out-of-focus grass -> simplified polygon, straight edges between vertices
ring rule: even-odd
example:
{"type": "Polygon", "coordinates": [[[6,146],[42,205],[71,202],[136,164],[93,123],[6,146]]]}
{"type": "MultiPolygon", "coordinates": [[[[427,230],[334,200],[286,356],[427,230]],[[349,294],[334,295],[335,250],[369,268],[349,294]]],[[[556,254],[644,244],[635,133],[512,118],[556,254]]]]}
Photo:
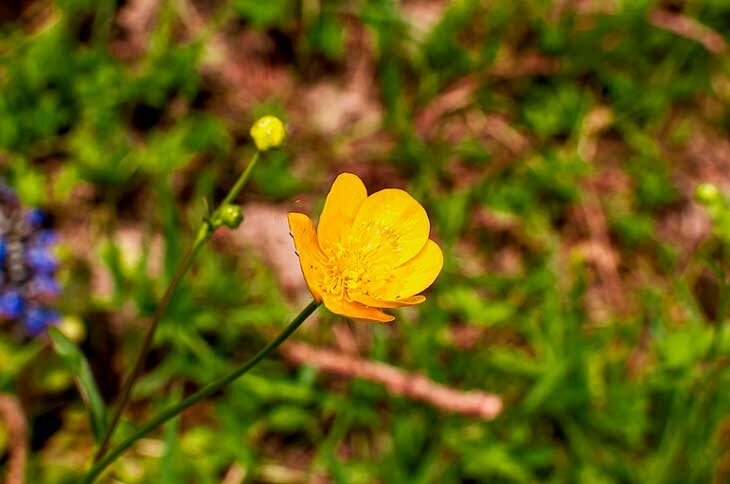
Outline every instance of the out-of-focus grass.
{"type": "MultiPolygon", "coordinates": [[[[730,480],[730,411],[727,316],[730,209],[716,198],[709,206],[715,229],[692,199],[696,185],[706,180],[730,190],[730,147],[723,138],[730,120],[730,57],[651,23],[656,9],[721,33],[730,31],[730,7],[720,2],[658,2],[430,1],[314,2],[234,0],[225,25],[208,37],[204,29],[216,2],[151,2],[153,15],[145,18],[145,1],[21,1],[28,15],[7,14],[0,24],[0,169],[26,202],[43,206],[68,235],[62,313],[83,326],[82,345],[107,401],[114,401],[122,371],[129,368],[142,338],[140,322],[149,316],[204,210],[203,198],[219,198],[251,152],[246,130],[254,116],[274,111],[291,121],[288,147],[261,163],[243,200],[282,205],[303,198],[315,212],[332,177],[344,168],[362,174],[370,187],[406,186],[426,205],[447,265],[424,306],[399,312],[395,325],[357,327],[325,313],[299,337],[321,346],[333,345],[332,324],[354,328],[363,356],[419,372],[454,388],[491,390],[504,396],[506,411],[492,423],[446,414],[364,381],[336,379],[273,358],[213,400],[194,409],[132,450],[113,470],[120,482],[215,482],[242,469],[249,482],[301,482],[321,478],[343,483],[550,482],[611,483],[699,483],[730,480]],[[141,237],[143,250],[133,255],[117,234],[132,226],[141,237]],[[83,258],[73,244],[83,245],[91,254],[83,258]]],[[[166,404],[251,354],[295,311],[268,265],[253,251],[235,252],[222,242],[206,249],[166,315],[122,433],[166,404]]],[[[33,433],[27,482],[69,482],[90,455],[91,435],[69,375],[50,352],[4,337],[0,338],[0,390],[20,395],[33,433]]]]}

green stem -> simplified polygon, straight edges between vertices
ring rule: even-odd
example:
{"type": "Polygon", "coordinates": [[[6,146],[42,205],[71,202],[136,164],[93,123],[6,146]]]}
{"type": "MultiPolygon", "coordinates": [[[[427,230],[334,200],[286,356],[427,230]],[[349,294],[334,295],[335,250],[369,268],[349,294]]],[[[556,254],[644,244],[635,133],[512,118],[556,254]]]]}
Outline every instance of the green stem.
{"type": "Polygon", "coordinates": [[[200,34],[200,38],[205,42],[209,40],[224,27],[226,22],[232,17],[235,12],[233,1],[223,2],[223,5],[214,13],[212,17],[200,34]]]}
{"type": "Polygon", "coordinates": [[[200,227],[193,245],[187,252],[178,266],[155,311],[145,334],[142,345],[132,370],[123,385],[119,402],[94,457],[94,462],[99,461],[105,454],[108,449],[111,438],[124,410],[128,404],[134,384],[141,372],[145,361],[153,343],[156,330],[168,306],[177,287],[190,268],[195,257],[221,223],[210,222],[221,219],[217,215],[223,207],[231,203],[239,194],[248,181],[250,175],[260,156],[258,150],[246,168],[219,206],[207,220],[200,227]]]}
{"type": "Polygon", "coordinates": [[[163,411],[154,417],[147,423],[113,449],[91,467],[81,482],[85,484],[92,484],[100,473],[112,463],[126,450],[136,442],[158,426],[175,417],[189,407],[208,397],[234,381],[246,373],[266,357],[284,341],[318,308],[321,303],[314,301],[304,308],[284,329],[278,336],[251,358],[229,373],[210,383],[185,399],[163,411]]]}
{"type": "Polygon", "coordinates": [[[227,195],[221,203],[219,208],[232,202],[235,198],[240,192],[247,182],[253,169],[258,161],[260,157],[260,152],[256,151],[247,167],[246,168],[227,195]]]}

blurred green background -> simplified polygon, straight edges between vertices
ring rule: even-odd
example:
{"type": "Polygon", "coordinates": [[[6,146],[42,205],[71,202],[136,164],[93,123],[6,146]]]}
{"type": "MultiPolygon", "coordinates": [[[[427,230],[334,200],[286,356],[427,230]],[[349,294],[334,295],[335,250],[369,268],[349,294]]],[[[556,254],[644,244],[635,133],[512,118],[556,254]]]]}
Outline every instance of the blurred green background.
{"type": "MultiPolygon", "coordinates": [[[[395,324],[357,324],[322,310],[293,337],[296,341],[419,373],[453,389],[490,391],[503,397],[504,411],[493,421],[455,414],[392,392],[378,382],[316,370],[279,353],[229,388],[138,443],[112,469],[103,482],[146,483],[685,483],[730,482],[730,385],[728,321],[730,250],[730,146],[730,51],[723,34],[730,31],[730,3],[722,0],[493,0],[324,1],[320,0],[4,0],[0,6],[0,173],[26,203],[49,212],[61,237],[62,322],[87,356],[104,400],[112,403],[141,343],[144,327],[202,217],[229,189],[253,152],[247,129],[258,115],[275,114],[286,120],[290,135],[285,149],[266,155],[240,199],[246,218],[239,230],[222,230],[204,250],[167,313],[117,437],[260,349],[308,300],[286,227],[285,214],[292,209],[316,215],[337,172],[359,173],[371,192],[384,187],[404,187],[423,203],[432,218],[432,235],[445,251],[445,268],[422,306],[398,311],[395,324]]],[[[94,439],[71,375],[42,338],[25,341],[0,336],[0,392],[18,397],[28,422],[27,483],[73,483],[93,453],[94,439]]],[[[0,423],[0,469],[6,468],[11,446],[6,422],[0,423]]]]}

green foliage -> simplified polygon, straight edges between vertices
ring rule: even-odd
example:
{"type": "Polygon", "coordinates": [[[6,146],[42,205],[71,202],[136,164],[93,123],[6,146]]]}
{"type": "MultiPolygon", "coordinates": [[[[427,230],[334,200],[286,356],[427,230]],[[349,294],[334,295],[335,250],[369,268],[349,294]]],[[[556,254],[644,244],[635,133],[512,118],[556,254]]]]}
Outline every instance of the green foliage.
{"type": "Polygon", "coordinates": [[[89,412],[89,419],[94,436],[98,442],[103,435],[107,426],[106,409],[87,360],[77,346],[60,331],[55,327],[49,329],[48,333],[54,345],[54,349],[67,367],[73,374],[81,395],[89,412]]]}
{"type": "Polygon", "coordinates": [[[730,243],[730,200],[727,195],[720,192],[717,187],[711,184],[702,184],[697,187],[696,196],[699,202],[705,205],[712,220],[714,229],[717,235],[727,243],[730,243]]]}
{"type": "Polygon", "coordinates": [[[308,32],[307,40],[310,48],[315,52],[321,52],[323,55],[332,60],[339,60],[343,57],[344,51],[344,30],[343,26],[336,16],[324,14],[316,17],[308,32]]]}
{"type": "Polygon", "coordinates": [[[268,27],[281,26],[294,19],[295,5],[292,0],[275,0],[264,2],[263,3],[256,0],[234,0],[233,5],[237,14],[257,27],[268,27]]]}

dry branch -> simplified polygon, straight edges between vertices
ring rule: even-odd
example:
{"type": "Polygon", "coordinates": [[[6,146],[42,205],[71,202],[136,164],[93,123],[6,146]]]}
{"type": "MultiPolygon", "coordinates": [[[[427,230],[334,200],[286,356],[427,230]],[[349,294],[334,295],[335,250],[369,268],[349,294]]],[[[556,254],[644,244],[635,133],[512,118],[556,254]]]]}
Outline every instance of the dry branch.
{"type": "Polygon", "coordinates": [[[5,484],[22,484],[24,480],[25,466],[27,458],[27,431],[24,412],[16,397],[6,394],[0,394],[0,418],[5,423],[9,436],[9,456],[5,481],[5,484]]]}
{"type": "Polygon", "coordinates": [[[461,391],[439,384],[420,374],[407,372],[386,364],[367,360],[325,349],[319,349],[303,343],[289,342],[281,347],[281,351],[286,359],[297,364],[304,364],[325,371],[349,377],[359,378],[383,384],[391,393],[427,403],[446,412],[457,413],[489,420],[496,418],[504,408],[500,396],[479,391],[461,391]]]}
{"type": "Polygon", "coordinates": [[[725,39],[720,34],[693,18],[683,15],[674,13],[661,9],[655,9],[650,13],[649,18],[650,22],[655,26],[699,43],[708,51],[715,54],[720,54],[724,52],[726,47],[725,39]]]}

